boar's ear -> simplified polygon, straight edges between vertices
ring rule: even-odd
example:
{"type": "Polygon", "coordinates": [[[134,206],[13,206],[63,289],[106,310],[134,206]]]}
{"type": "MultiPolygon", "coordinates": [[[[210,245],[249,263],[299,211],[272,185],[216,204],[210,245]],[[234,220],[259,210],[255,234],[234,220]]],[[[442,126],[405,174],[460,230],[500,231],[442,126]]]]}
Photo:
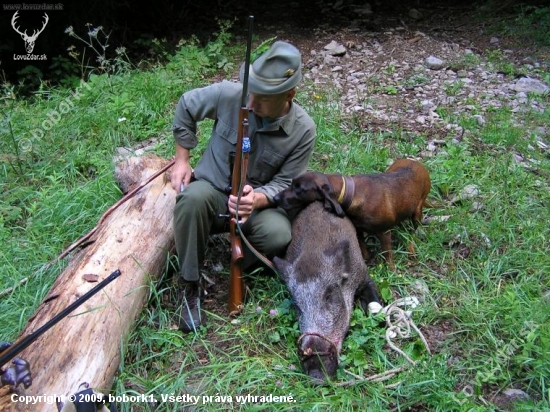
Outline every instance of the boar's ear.
{"type": "Polygon", "coordinates": [[[277,271],[280,275],[285,283],[287,283],[291,264],[285,260],[276,256],[273,259],[273,263],[277,271]]]}
{"type": "Polygon", "coordinates": [[[324,206],[325,210],[335,214],[340,217],[344,217],[345,213],[340,204],[338,203],[337,198],[330,183],[326,182],[320,188],[320,194],[324,200],[324,206]]]}
{"type": "MultiPolygon", "coordinates": [[[[357,252],[359,255],[359,260],[361,260],[360,252],[356,251],[356,248],[352,247],[350,243],[355,240],[343,239],[334,245],[334,253],[336,257],[336,261],[338,265],[342,272],[348,274],[356,272],[355,264],[358,260],[358,256],[354,256],[357,252]]],[[[343,282],[347,280],[347,276],[342,279],[343,282]]]]}
{"type": "Polygon", "coordinates": [[[335,265],[336,265],[345,271],[349,271],[352,268],[349,268],[350,262],[352,261],[352,257],[350,255],[350,241],[347,239],[343,239],[330,247],[324,251],[324,254],[332,259],[335,265]]]}

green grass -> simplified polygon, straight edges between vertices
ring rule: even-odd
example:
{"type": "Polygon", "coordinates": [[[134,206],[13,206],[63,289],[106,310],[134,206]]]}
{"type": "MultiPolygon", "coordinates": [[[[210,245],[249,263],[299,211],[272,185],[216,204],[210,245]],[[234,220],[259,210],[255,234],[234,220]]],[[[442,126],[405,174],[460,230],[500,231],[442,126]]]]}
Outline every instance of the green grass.
{"type": "Polygon", "coordinates": [[[493,33],[508,38],[512,43],[521,44],[528,43],[542,48],[550,46],[550,8],[542,2],[538,4],[529,4],[522,2],[509,2],[503,3],[490,0],[478,9],[481,18],[485,20],[489,29],[493,33]]]}
{"type": "MultiPolygon", "coordinates": [[[[483,127],[465,118],[453,119],[465,129],[463,141],[445,144],[435,156],[424,159],[434,184],[430,197],[438,206],[425,210],[428,217],[449,216],[448,220],[425,225],[414,236],[398,231],[396,239],[414,239],[418,255],[408,256],[403,241],[395,242],[397,271],[392,272],[384,265],[370,267],[371,275],[390,298],[418,295],[422,303],[413,316],[415,322],[431,339],[433,355],[429,356],[416,337],[398,343],[418,364],[384,383],[370,383],[351,376],[369,376],[406,364],[406,360],[386,349],[384,329],[374,320],[355,310],[335,383],[321,387],[311,386],[301,371],[295,344],[300,334],[288,292],[279,279],[263,274],[246,278],[251,292],[244,311],[234,323],[222,313],[209,312],[209,324],[196,335],[183,335],[173,328],[173,313],[165,300],[174,294],[168,279],[176,264],[170,256],[159,280],[151,283],[149,299],[133,332],[122,345],[123,355],[112,393],[119,395],[152,395],[160,402],[163,396],[199,395],[197,410],[351,410],[367,410],[494,411],[492,395],[512,386],[526,391],[532,399],[516,403],[515,410],[549,410],[550,292],[550,230],[548,224],[550,197],[550,160],[547,151],[536,146],[533,127],[550,123],[550,112],[514,114],[503,108],[488,114],[483,127]],[[238,404],[236,396],[268,396],[292,396],[292,401],[238,404]],[[472,183],[480,190],[476,198],[450,203],[451,198],[472,183]],[[418,282],[426,286],[429,293],[419,293],[418,282]]],[[[112,158],[116,146],[134,145],[153,137],[157,142],[156,153],[167,158],[173,155],[170,127],[175,103],[183,91],[207,82],[214,72],[225,67],[232,57],[214,46],[206,50],[217,57],[204,60],[204,52],[187,44],[171,64],[146,70],[91,76],[76,105],[38,139],[32,135],[75,89],[44,89],[32,99],[19,99],[4,85],[1,107],[0,174],[0,266],[0,283],[5,290],[27,276],[28,281],[0,299],[0,340],[14,340],[45,295],[66,261],[45,270],[40,269],[70,244],[95,226],[100,215],[122,195],[112,176],[112,158]],[[191,66],[182,68],[187,53],[192,53],[191,66]]],[[[318,125],[318,139],[310,168],[326,172],[357,173],[382,172],[396,157],[417,156],[425,149],[426,137],[395,129],[392,134],[366,131],[362,119],[342,117],[337,96],[305,82],[297,97],[318,125]]],[[[167,400],[156,411],[178,411],[186,404],[167,400]]],[[[120,405],[123,411],[153,411],[149,404],[120,405]]],[[[200,129],[203,143],[213,122],[205,122],[200,129]]]]}

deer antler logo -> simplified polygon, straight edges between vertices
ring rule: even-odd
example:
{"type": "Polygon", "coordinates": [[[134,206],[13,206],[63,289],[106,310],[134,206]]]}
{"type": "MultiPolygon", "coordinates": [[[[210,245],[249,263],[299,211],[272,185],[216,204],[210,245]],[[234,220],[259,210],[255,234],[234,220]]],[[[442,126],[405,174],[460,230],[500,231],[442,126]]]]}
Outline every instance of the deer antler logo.
{"type": "Polygon", "coordinates": [[[49,20],[48,14],[44,13],[45,20],[41,29],[39,30],[33,30],[33,34],[31,36],[27,35],[26,30],[23,32],[20,31],[18,27],[16,27],[16,20],[19,16],[18,15],[18,11],[16,11],[12,18],[11,23],[14,30],[19,34],[20,34],[25,43],[25,47],[28,54],[32,53],[34,48],[36,39],[46,26],[49,20]]]}

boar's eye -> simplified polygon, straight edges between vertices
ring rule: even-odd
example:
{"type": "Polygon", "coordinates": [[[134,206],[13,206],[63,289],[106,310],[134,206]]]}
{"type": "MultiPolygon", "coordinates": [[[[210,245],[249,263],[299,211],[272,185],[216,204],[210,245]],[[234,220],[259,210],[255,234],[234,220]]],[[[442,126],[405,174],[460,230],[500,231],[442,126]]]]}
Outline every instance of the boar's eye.
{"type": "Polygon", "coordinates": [[[325,291],[324,293],[323,300],[328,303],[331,304],[335,302],[336,298],[336,291],[339,288],[331,285],[329,285],[325,291]]]}

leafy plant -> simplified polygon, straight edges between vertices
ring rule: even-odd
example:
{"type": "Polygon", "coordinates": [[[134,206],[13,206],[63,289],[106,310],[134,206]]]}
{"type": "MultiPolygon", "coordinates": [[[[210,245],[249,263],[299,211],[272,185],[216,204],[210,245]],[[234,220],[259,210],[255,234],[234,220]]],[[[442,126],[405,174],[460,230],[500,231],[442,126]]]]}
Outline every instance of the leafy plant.
{"type": "Polygon", "coordinates": [[[276,37],[275,36],[262,41],[251,53],[251,63],[253,63],[257,58],[268,50],[276,39],[276,37]]]}
{"type": "Polygon", "coordinates": [[[406,88],[412,88],[426,84],[430,81],[429,80],[424,74],[418,73],[419,74],[414,74],[404,79],[403,86],[406,88]]]}
{"type": "Polygon", "coordinates": [[[384,87],[384,92],[389,95],[396,95],[398,94],[398,90],[397,87],[392,85],[389,85],[384,87]]]}
{"type": "MultiPolygon", "coordinates": [[[[519,39],[530,42],[542,47],[550,45],[550,7],[541,3],[539,4],[533,4],[508,2],[503,5],[509,7],[509,17],[504,19],[500,18],[493,21],[489,20],[489,25],[495,33],[500,33],[512,39],[519,39]]],[[[484,16],[493,16],[495,8],[500,10],[504,7],[499,3],[497,6],[494,1],[489,1],[484,7],[480,8],[484,16]]]]}
{"type": "Polygon", "coordinates": [[[471,52],[467,52],[469,53],[465,53],[459,58],[449,62],[449,68],[454,71],[465,70],[470,70],[474,69],[479,66],[479,64],[481,61],[481,57],[471,52]]]}
{"type": "Polygon", "coordinates": [[[375,316],[366,316],[362,310],[357,308],[353,310],[350,322],[350,332],[344,343],[345,348],[341,357],[343,369],[348,369],[356,375],[365,375],[366,371],[376,371],[376,367],[382,367],[386,358],[382,351],[384,343],[383,336],[385,330],[379,326],[385,322],[382,314],[375,316]]]}
{"type": "Polygon", "coordinates": [[[195,35],[188,39],[182,39],[178,44],[178,50],[170,59],[166,67],[171,70],[178,70],[184,78],[191,76],[197,71],[203,75],[219,70],[227,72],[233,69],[234,65],[230,58],[232,51],[228,46],[231,36],[228,32],[232,23],[227,21],[219,21],[220,27],[219,32],[215,33],[215,39],[207,44],[204,48],[200,46],[199,40],[195,35]]]}
{"type": "Polygon", "coordinates": [[[445,85],[445,93],[449,96],[456,96],[460,90],[461,90],[464,85],[463,81],[459,79],[452,82],[446,82],[445,85]]]}
{"type": "Polygon", "coordinates": [[[117,47],[115,50],[116,55],[112,58],[108,56],[107,51],[109,44],[110,33],[105,32],[103,26],[92,28],[92,23],[87,23],[87,38],[84,38],[77,34],[72,26],[66,28],[65,33],[87,46],[80,53],[74,45],[68,48],[69,56],[73,58],[80,67],[81,78],[86,78],[89,73],[96,71],[100,74],[105,73],[113,74],[128,71],[132,66],[127,55],[125,47],[117,47]],[[87,49],[92,51],[92,56],[86,56],[87,49]]]}
{"type": "Polygon", "coordinates": [[[520,74],[520,71],[507,59],[502,51],[497,49],[486,51],[487,60],[493,68],[493,70],[500,72],[510,76],[515,76],[520,74]]]}

